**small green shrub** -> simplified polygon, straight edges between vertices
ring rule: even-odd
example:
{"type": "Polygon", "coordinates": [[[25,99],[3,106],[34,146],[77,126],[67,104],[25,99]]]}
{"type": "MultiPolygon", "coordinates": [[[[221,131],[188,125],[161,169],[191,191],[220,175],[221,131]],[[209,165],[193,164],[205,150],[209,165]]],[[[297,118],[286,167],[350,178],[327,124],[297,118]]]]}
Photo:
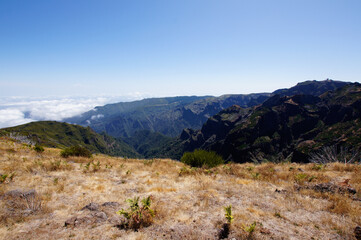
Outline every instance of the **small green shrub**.
{"type": "Polygon", "coordinates": [[[307,174],[303,173],[300,173],[296,175],[295,174],[294,178],[297,183],[301,184],[305,182],[309,176],[307,174]]]}
{"type": "Polygon", "coordinates": [[[224,207],[225,213],[225,217],[227,220],[229,224],[231,224],[234,218],[232,214],[232,206],[230,205],[226,207],[224,207]]]}
{"type": "Polygon", "coordinates": [[[192,169],[191,168],[183,167],[182,167],[179,172],[179,176],[191,175],[190,174],[192,173],[192,169]]]}
{"type": "Polygon", "coordinates": [[[152,166],[152,165],[154,161],[154,159],[150,159],[152,160],[144,160],[143,162],[145,166],[152,166]]]}
{"type": "Polygon", "coordinates": [[[115,212],[119,215],[123,215],[127,220],[123,225],[123,227],[128,228],[130,228],[136,230],[140,228],[141,227],[145,227],[150,225],[155,214],[154,212],[155,211],[150,208],[151,203],[151,199],[149,195],[148,197],[141,200],[142,206],[139,205],[139,197],[135,197],[134,199],[127,199],[128,204],[129,202],[130,207],[128,210],[120,209],[122,210],[115,212]]]}
{"type": "Polygon", "coordinates": [[[228,238],[230,231],[231,224],[234,218],[232,214],[232,206],[230,205],[226,207],[224,207],[225,213],[225,218],[227,219],[227,223],[225,223],[223,224],[218,237],[219,239],[223,239],[228,238]]]}
{"type": "Polygon", "coordinates": [[[84,165],[83,173],[84,171],[84,173],[89,172],[96,172],[100,170],[101,168],[101,166],[100,161],[97,161],[96,163],[92,160],[90,161],[84,165]]]}
{"type": "Polygon", "coordinates": [[[247,226],[248,225],[243,225],[243,230],[247,232],[251,235],[254,233],[257,223],[255,222],[253,222],[253,223],[247,226]]]}
{"type": "Polygon", "coordinates": [[[323,164],[314,164],[311,169],[317,171],[323,170],[325,167],[325,165],[323,164]]]}
{"type": "Polygon", "coordinates": [[[316,177],[317,176],[309,176],[308,174],[302,173],[300,173],[296,175],[295,174],[294,178],[296,182],[296,183],[300,184],[304,184],[305,182],[309,182],[313,181],[316,177]]]}
{"type": "Polygon", "coordinates": [[[260,173],[258,172],[254,173],[251,173],[251,175],[254,180],[258,180],[260,177],[260,173]]]}
{"type": "Polygon", "coordinates": [[[4,175],[0,175],[0,183],[4,183],[6,180],[8,176],[7,174],[2,174],[4,175]]]}
{"type": "Polygon", "coordinates": [[[12,148],[8,148],[10,149],[6,149],[6,152],[12,154],[16,153],[16,150],[12,148]]]}
{"type": "Polygon", "coordinates": [[[193,167],[195,167],[212,168],[224,163],[224,161],[222,157],[216,153],[212,151],[207,151],[198,149],[193,152],[187,152],[182,156],[181,161],[182,162],[193,167]]]}
{"type": "Polygon", "coordinates": [[[54,177],[53,184],[56,185],[57,185],[59,181],[59,178],[57,176],[55,179],[54,177]]]}
{"type": "Polygon", "coordinates": [[[38,153],[40,153],[44,152],[44,148],[41,146],[37,144],[36,144],[33,149],[38,153]]]}
{"type": "Polygon", "coordinates": [[[10,174],[5,174],[1,175],[0,173],[0,183],[6,183],[4,182],[8,179],[9,181],[8,182],[13,180],[14,176],[15,176],[15,172],[14,172],[10,174]]]}
{"type": "Polygon", "coordinates": [[[91,162],[93,167],[93,172],[96,172],[100,170],[100,163],[98,160],[97,163],[94,163],[93,161],[91,162]]]}
{"type": "Polygon", "coordinates": [[[249,166],[245,168],[247,169],[246,170],[250,172],[254,170],[254,167],[253,166],[249,166]]]}
{"type": "Polygon", "coordinates": [[[89,170],[91,162],[87,162],[89,163],[85,164],[84,169],[85,172],[89,170]]]}
{"type": "Polygon", "coordinates": [[[274,214],[274,216],[278,218],[282,218],[281,214],[279,213],[281,212],[276,211],[274,214]]]}
{"type": "Polygon", "coordinates": [[[76,156],[85,157],[89,158],[93,156],[92,155],[90,151],[86,148],[78,145],[77,146],[73,146],[66,148],[65,149],[61,151],[61,156],[65,158],[69,157],[70,156],[76,156]]]}

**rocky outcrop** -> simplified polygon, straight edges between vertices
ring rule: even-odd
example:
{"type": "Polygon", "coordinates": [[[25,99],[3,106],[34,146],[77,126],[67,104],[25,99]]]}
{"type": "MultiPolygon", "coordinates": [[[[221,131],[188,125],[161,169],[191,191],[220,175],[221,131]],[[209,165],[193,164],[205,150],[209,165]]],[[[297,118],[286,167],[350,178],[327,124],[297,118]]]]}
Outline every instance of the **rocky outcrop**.
{"type": "Polygon", "coordinates": [[[95,225],[99,225],[108,223],[114,225],[120,225],[122,222],[122,217],[116,214],[119,209],[120,204],[116,202],[106,202],[100,205],[100,204],[92,202],[85,206],[74,216],[66,220],[64,226],[67,227],[92,227],[95,225]]]}
{"type": "Polygon", "coordinates": [[[297,185],[295,187],[296,190],[307,189],[311,189],[319,192],[326,193],[324,192],[333,193],[337,193],[354,195],[356,194],[356,190],[350,186],[346,186],[330,182],[326,183],[322,183],[311,185],[307,185],[303,186],[297,185]]]}

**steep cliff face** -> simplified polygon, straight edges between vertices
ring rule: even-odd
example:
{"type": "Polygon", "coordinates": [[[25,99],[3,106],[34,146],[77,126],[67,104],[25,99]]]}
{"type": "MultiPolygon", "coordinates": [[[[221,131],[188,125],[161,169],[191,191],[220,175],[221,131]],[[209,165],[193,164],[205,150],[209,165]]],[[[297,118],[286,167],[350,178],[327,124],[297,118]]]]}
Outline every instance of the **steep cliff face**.
{"type": "Polygon", "coordinates": [[[199,131],[185,130],[181,136],[185,149],[189,151],[199,148],[217,151],[226,159],[238,162],[249,161],[250,156],[273,156],[280,153],[283,157],[293,155],[293,160],[298,162],[307,161],[308,153],[326,145],[342,145],[355,148],[360,148],[361,144],[357,139],[361,135],[360,124],[360,114],[361,84],[351,84],[332,92],[328,92],[319,96],[305,95],[284,96],[276,95],[270,98],[261,105],[252,108],[244,109],[237,106],[233,106],[210,118],[199,131]]]}

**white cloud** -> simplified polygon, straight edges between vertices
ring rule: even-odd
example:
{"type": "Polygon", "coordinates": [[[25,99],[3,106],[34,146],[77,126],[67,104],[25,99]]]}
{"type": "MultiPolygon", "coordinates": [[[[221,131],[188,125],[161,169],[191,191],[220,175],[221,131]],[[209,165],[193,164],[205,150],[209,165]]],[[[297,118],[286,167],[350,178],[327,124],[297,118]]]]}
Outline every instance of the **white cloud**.
{"type": "MultiPolygon", "coordinates": [[[[0,128],[14,126],[34,121],[45,120],[50,120],[61,121],[62,119],[74,116],[90,110],[97,106],[101,106],[110,103],[140,99],[140,94],[136,96],[132,97],[127,96],[123,97],[106,97],[102,96],[98,97],[78,97],[56,98],[24,98],[18,97],[4,98],[0,99],[0,128]]],[[[99,114],[93,116],[92,119],[98,119],[105,116],[99,114]]]]}
{"type": "Polygon", "coordinates": [[[91,120],[99,119],[104,117],[104,115],[102,114],[97,114],[99,115],[95,115],[91,116],[91,120]]]}
{"type": "Polygon", "coordinates": [[[24,113],[19,110],[15,109],[1,109],[0,112],[0,128],[6,127],[19,125],[27,123],[33,121],[35,121],[31,119],[27,118],[26,119],[24,113]]]}

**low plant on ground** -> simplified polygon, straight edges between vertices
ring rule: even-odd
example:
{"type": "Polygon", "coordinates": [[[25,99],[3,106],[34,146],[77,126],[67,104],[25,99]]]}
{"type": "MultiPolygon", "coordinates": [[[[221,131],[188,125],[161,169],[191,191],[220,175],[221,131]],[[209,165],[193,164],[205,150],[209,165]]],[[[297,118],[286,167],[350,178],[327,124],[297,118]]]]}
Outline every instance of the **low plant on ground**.
{"type": "Polygon", "coordinates": [[[143,160],[144,165],[147,166],[152,166],[152,165],[154,161],[154,159],[149,159],[151,160],[143,160]]]}
{"type": "Polygon", "coordinates": [[[4,175],[0,175],[0,183],[4,183],[6,180],[8,176],[7,174],[2,174],[4,175]]]}
{"type": "Polygon", "coordinates": [[[233,222],[234,218],[232,214],[232,206],[230,205],[226,207],[224,207],[225,213],[225,218],[226,218],[228,223],[231,224],[233,222]]]}
{"type": "Polygon", "coordinates": [[[274,216],[278,218],[282,218],[282,217],[279,211],[276,211],[274,214],[274,216]]]}
{"type": "Polygon", "coordinates": [[[101,161],[97,161],[95,164],[94,161],[90,161],[84,165],[84,167],[83,172],[85,173],[90,171],[95,172],[99,171],[101,167],[100,162],[101,161]]]}
{"type": "Polygon", "coordinates": [[[325,165],[323,164],[316,164],[312,165],[311,169],[317,171],[323,170],[325,167],[325,165]]]}
{"type": "Polygon", "coordinates": [[[252,178],[256,180],[259,179],[260,175],[260,173],[258,172],[254,173],[251,173],[252,178]]]}
{"type": "Polygon", "coordinates": [[[253,239],[253,233],[254,233],[256,228],[257,222],[254,222],[249,225],[243,225],[242,228],[244,231],[248,233],[248,238],[246,239],[253,239]]]}
{"type": "Polygon", "coordinates": [[[179,176],[183,176],[190,175],[193,171],[193,169],[191,168],[186,167],[182,167],[179,171],[179,176]]]}
{"type": "Polygon", "coordinates": [[[317,179],[317,177],[313,175],[309,175],[305,173],[299,173],[294,176],[294,178],[295,182],[302,185],[303,184],[308,183],[306,182],[311,182],[315,179],[317,179]]]}
{"type": "Polygon", "coordinates": [[[187,152],[182,156],[181,161],[182,162],[193,167],[195,167],[212,168],[224,163],[224,161],[222,157],[216,153],[212,151],[207,151],[198,149],[193,152],[187,152]]]}
{"type": "Polygon", "coordinates": [[[78,145],[77,146],[73,146],[66,148],[65,149],[61,151],[60,155],[65,158],[69,157],[70,156],[74,156],[85,157],[89,158],[93,156],[92,155],[90,151],[86,148],[78,145]]]}
{"type": "Polygon", "coordinates": [[[254,170],[254,166],[248,166],[247,165],[246,170],[250,172],[254,170]]]}
{"type": "Polygon", "coordinates": [[[139,197],[135,197],[134,199],[129,199],[125,200],[129,203],[129,209],[127,210],[121,209],[120,211],[116,212],[117,214],[125,217],[126,221],[123,225],[123,227],[132,229],[136,230],[142,227],[144,227],[149,226],[152,222],[154,215],[155,217],[155,212],[151,208],[151,197],[149,196],[147,197],[142,199],[141,201],[142,205],[139,204],[139,197]]]}
{"type": "Polygon", "coordinates": [[[97,163],[94,163],[92,160],[91,164],[92,162],[93,172],[99,171],[100,169],[100,163],[98,160],[97,163]]]}
{"type": "MultiPolygon", "coordinates": [[[[199,174],[204,171],[199,171],[203,169],[199,169],[194,167],[190,168],[186,167],[182,167],[179,171],[179,176],[186,176],[199,174]]],[[[208,174],[205,172],[204,172],[204,173],[208,174]]],[[[205,171],[207,171],[206,169],[205,171]]]]}
{"type": "Polygon", "coordinates": [[[41,146],[37,144],[36,144],[33,149],[38,153],[40,153],[44,152],[44,148],[41,146]]]}
{"type": "Polygon", "coordinates": [[[15,176],[15,172],[14,172],[10,174],[3,174],[1,175],[0,173],[0,183],[6,183],[4,182],[8,179],[9,181],[8,182],[13,180],[14,176],[15,176]]]}
{"type": "Polygon", "coordinates": [[[225,207],[224,208],[225,213],[225,217],[227,221],[227,222],[223,224],[220,232],[219,233],[219,239],[229,238],[228,237],[229,233],[231,224],[233,222],[234,218],[232,214],[232,206],[230,205],[225,207]]]}

